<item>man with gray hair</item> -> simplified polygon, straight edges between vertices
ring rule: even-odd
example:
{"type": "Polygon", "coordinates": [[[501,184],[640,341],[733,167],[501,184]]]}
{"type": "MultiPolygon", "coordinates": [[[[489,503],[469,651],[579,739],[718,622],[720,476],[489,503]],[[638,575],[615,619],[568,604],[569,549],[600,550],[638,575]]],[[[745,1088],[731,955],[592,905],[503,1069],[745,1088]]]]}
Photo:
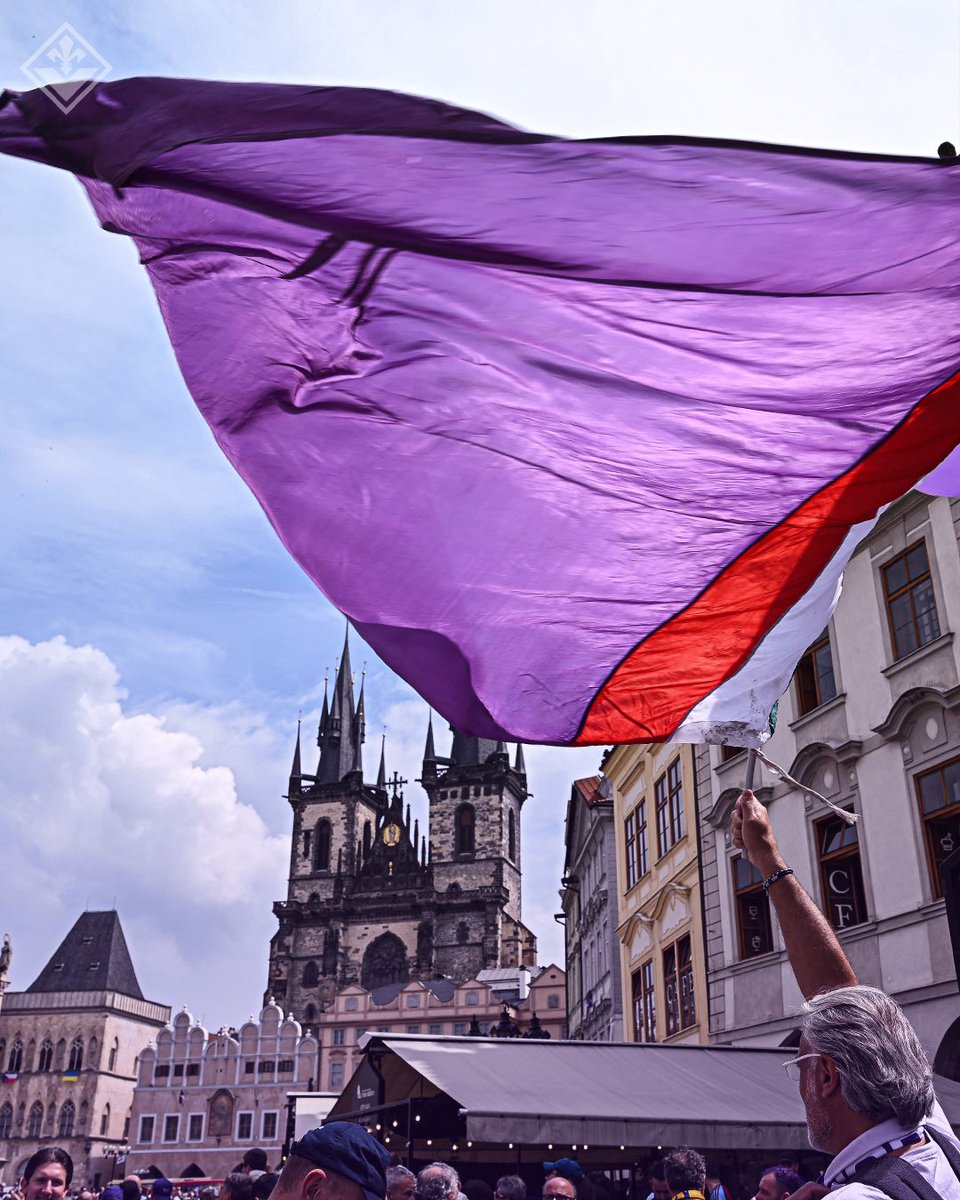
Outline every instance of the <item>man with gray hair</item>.
{"type": "Polygon", "coordinates": [[[788,1075],[799,1082],[811,1146],[833,1157],[823,1176],[827,1188],[808,1184],[792,1195],[794,1200],[808,1200],[830,1194],[838,1200],[876,1200],[883,1197],[935,1200],[960,1200],[960,1147],[934,1094],[931,1069],[914,1030],[897,1004],[879,989],[860,985],[830,925],[799,883],[781,855],[765,809],[749,790],[737,799],[733,817],[733,845],[745,848],[752,865],[759,871],[777,914],[789,960],[806,1002],[801,1011],[801,1036],[796,1057],[784,1064],[788,1075]]]}
{"type": "Polygon", "coordinates": [[[417,1177],[415,1193],[416,1200],[458,1200],[461,1190],[460,1179],[456,1170],[447,1164],[435,1162],[423,1168],[417,1177]]]}
{"type": "Polygon", "coordinates": [[[664,1175],[673,1200],[704,1200],[704,1187],[706,1172],[706,1162],[702,1155],[696,1151],[683,1146],[670,1154],[663,1160],[664,1175]]]}
{"type": "Polygon", "coordinates": [[[413,1200],[416,1183],[416,1177],[413,1172],[400,1164],[387,1168],[386,1175],[386,1200],[413,1200]]]}

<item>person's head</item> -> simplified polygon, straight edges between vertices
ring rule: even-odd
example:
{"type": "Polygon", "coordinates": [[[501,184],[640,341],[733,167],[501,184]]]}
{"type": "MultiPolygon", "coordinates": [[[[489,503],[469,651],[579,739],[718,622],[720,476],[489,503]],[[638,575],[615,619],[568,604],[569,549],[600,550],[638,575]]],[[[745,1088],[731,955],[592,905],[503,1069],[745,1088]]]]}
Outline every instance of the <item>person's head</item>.
{"type": "Polygon", "coordinates": [[[706,1171],[706,1164],[703,1156],[696,1151],[686,1147],[681,1147],[665,1157],[663,1165],[666,1181],[672,1195],[685,1190],[703,1190],[706,1171]]]}
{"type": "Polygon", "coordinates": [[[253,1181],[248,1173],[234,1172],[227,1175],[222,1182],[219,1195],[221,1200],[253,1200],[253,1181]]]}
{"type": "Polygon", "coordinates": [[[152,1185],[151,1192],[151,1200],[170,1200],[174,1190],[172,1182],[168,1179],[162,1177],[155,1180],[152,1185]]]}
{"type": "Polygon", "coordinates": [[[205,1185],[198,1190],[198,1200],[217,1200],[218,1190],[214,1185],[205,1185]]]}
{"type": "Polygon", "coordinates": [[[128,1177],[123,1180],[120,1185],[122,1200],[140,1200],[141,1194],[141,1188],[138,1180],[135,1180],[128,1177]]]}
{"type": "Polygon", "coordinates": [[[129,1183],[136,1187],[138,1194],[142,1194],[142,1186],[140,1178],[134,1174],[130,1174],[126,1176],[122,1182],[121,1187],[125,1184],[129,1183]]]}
{"type": "Polygon", "coordinates": [[[279,1174],[275,1172],[264,1172],[259,1174],[253,1181],[253,1188],[252,1188],[254,1200],[269,1200],[272,1193],[279,1179],[279,1174]]]}
{"type": "Polygon", "coordinates": [[[877,988],[860,985],[832,990],[809,1000],[803,1005],[797,1061],[800,1093],[806,1111],[809,1140],[814,1149],[835,1154],[866,1128],[892,1118],[905,1128],[917,1127],[930,1112],[934,1097],[930,1065],[914,1031],[897,1003],[877,988]]]}
{"type": "Polygon", "coordinates": [[[416,1200],[457,1200],[461,1190],[459,1175],[455,1169],[447,1164],[435,1162],[423,1168],[417,1176],[415,1191],[416,1200]]]}
{"type": "Polygon", "coordinates": [[[414,1173],[402,1165],[388,1167],[386,1174],[386,1200],[413,1200],[416,1183],[416,1177],[414,1173]]]}
{"type": "Polygon", "coordinates": [[[73,1161],[69,1154],[60,1147],[45,1147],[35,1152],[26,1163],[20,1182],[20,1190],[25,1200],[61,1200],[73,1179],[73,1161]]]}
{"type": "Polygon", "coordinates": [[[101,1200],[122,1200],[122,1193],[121,1188],[117,1185],[109,1185],[102,1191],[101,1200]]]}
{"type": "Polygon", "coordinates": [[[267,1169],[267,1155],[265,1150],[258,1147],[248,1149],[243,1156],[240,1166],[240,1171],[244,1173],[249,1173],[252,1171],[265,1172],[267,1169]]]}
{"type": "Polygon", "coordinates": [[[518,1175],[507,1175],[497,1180],[494,1192],[494,1200],[527,1200],[527,1187],[525,1183],[518,1175]]]}
{"type": "Polygon", "coordinates": [[[766,1169],[762,1176],[754,1200],[784,1200],[803,1185],[803,1182],[795,1172],[783,1166],[777,1166],[766,1169]]]}
{"type": "Polygon", "coordinates": [[[672,1192],[666,1180],[663,1160],[655,1160],[650,1165],[647,1172],[651,1191],[655,1200],[671,1200],[672,1192]]]}
{"type": "Polygon", "coordinates": [[[778,1165],[792,1171],[799,1176],[800,1174],[800,1165],[798,1156],[791,1153],[785,1153],[779,1160],[778,1165]]]}
{"type": "Polygon", "coordinates": [[[583,1184],[583,1173],[579,1164],[573,1159],[563,1157],[553,1161],[546,1161],[543,1165],[546,1177],[542,1192],[543,1200],[575,1200],[583,1184]]]}
{"type": "Polygon", "coordinates": [[[293,1144],[270,1200],[384,1200],[386,1189],[386,1169],[390,1161],[389,1152],[360,1125],[339,1121],[311,1130],[293,1144]]]}
{"type": "Polygon", "coordinates": [[[77,1194],[78,1200],[95,1200],[95,1193],[88,1187],[85,1186],[80,1188],[77,1194]]]}

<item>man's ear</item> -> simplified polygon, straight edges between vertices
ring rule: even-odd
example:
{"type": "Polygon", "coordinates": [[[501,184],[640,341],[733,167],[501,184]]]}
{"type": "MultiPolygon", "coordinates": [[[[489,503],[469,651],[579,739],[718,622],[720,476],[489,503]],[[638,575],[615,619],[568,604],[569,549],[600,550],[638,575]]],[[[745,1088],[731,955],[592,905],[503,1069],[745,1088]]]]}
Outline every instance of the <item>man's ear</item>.
{"type": "Polygon", "coordinates": [[[325,1171],[318,1167],[312,1169],[305,1174],[301,1182],[300,1193],[302,1200],[320,1200],[325,1182],[327,1178],[325,1171]]]}
{"type": "Polygon", "coordinates": [[[835,1060],[828,1055],[822,1054],[816,1066],[817,1078],[821,1086],[821,1094],[825,1097],[833,1096],[840,1091],[840,1079],[835,1060]]]}

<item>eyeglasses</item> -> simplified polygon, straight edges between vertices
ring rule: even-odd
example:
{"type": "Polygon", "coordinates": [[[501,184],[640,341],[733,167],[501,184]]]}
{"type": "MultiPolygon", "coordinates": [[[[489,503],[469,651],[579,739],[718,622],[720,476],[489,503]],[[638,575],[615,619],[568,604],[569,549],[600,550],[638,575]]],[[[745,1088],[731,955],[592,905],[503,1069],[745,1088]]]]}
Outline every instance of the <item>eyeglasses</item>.
{"type": "Polygon", "coordinates": [[[799,1081],[801,1077],[801,1070],[800,1063],[807,1059],[820,1057],[820,1053],[808,1053],[787,1061],[782,1064],[788,1078],[794,1081],[799,1081]]]}

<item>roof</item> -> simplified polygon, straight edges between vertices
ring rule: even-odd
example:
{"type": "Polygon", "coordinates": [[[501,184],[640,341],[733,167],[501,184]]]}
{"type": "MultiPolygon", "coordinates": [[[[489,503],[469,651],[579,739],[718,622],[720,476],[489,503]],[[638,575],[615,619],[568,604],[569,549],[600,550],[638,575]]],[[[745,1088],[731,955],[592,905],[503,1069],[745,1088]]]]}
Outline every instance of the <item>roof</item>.
{"type": "Polygon", "coordinates": [[[602,805],[613,805],[612,796],[605,796],[601,794],[602,776],[596,775],[574,781],[574,786],[580,794],[583,799],[589,806],[602,805]]]}
{"type": "Polygon", "coordinates": [[[34,982],[25,990],[30,993],[114,991],[138,999],[144,999],[132,962],[117,911],[84,911],[34,982]]]}
{"type": "MultiPolygon", "coordinates": [[[[387,1103],[444,1093],[458,1106],[467,1123],[466,1136],[475,1142],[543,1146],[553,1142],[597,1146],[687,1144],[707,1150],[749,1147],[779,1151],[783,1144],[804,1144],[807,1123],[797,1087],[783,1072],[784,1050],[728,1047],[419,1037],[411,1035],[370,1035],[364,1048],[387,1051],[380,1063],[387,1103]]],[[[960,1086],[951,1084],[940,1092],[948,1113],[960,1118],[960,1086]]],[[[347,1114],[353,1092],[348,1086],[329,1115],[332,1120],[347,1114]]]]}

